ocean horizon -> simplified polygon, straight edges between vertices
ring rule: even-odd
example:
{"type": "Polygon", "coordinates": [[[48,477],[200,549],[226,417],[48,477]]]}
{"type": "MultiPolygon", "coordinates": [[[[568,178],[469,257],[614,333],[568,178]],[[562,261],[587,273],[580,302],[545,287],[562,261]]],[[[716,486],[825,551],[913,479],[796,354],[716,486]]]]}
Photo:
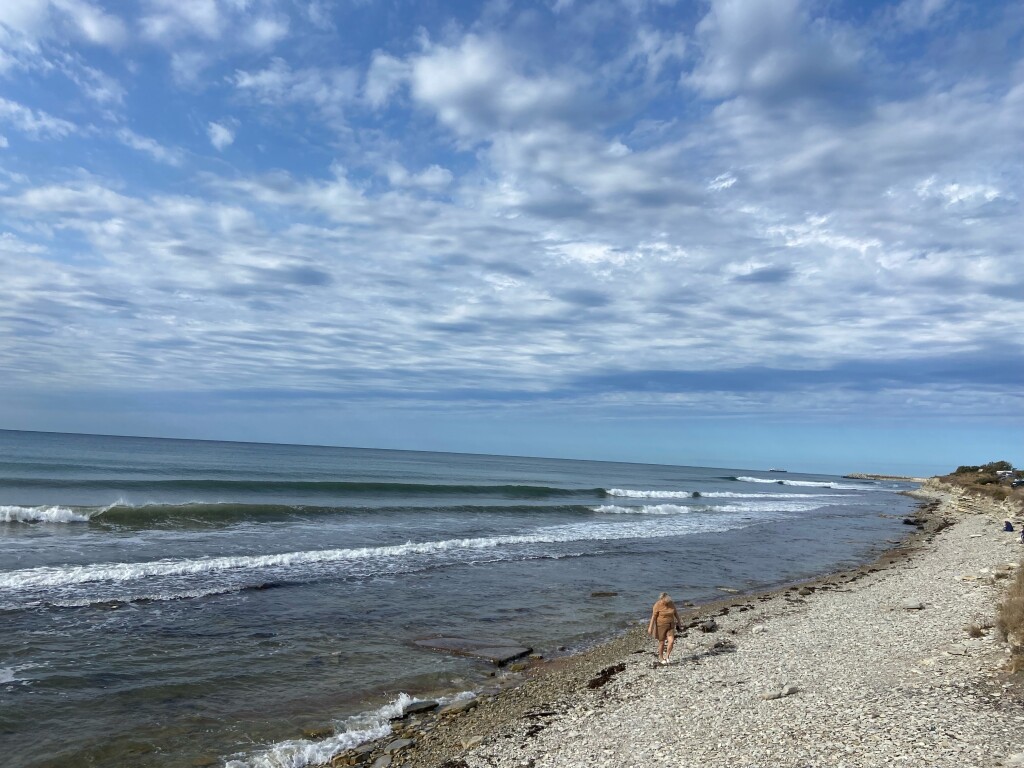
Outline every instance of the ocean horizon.
{"type": "Polygon", "coordinates": [[[418,648],[414,640],[441,635],[509,638],[549,658],[579,651],[642,622],[660,590],[697,603],[722,596],[724,588],[752,592],[866,562],[906,535],[901,519],[916,503],[899,493],[912,485],[795,472],[400,450],[35,432],[0,431],[0,612],[6,629],[0,644],[0,727],[11,768],[75,765],[192,766],[203,762],[235,768],[316,764],[360,742],[387,734],[389,719],[418,698],[466,698],[493,684],[491,664],[418,648]],[[332,736],[303,739],[302,730],[328,728],[332,736]]]}

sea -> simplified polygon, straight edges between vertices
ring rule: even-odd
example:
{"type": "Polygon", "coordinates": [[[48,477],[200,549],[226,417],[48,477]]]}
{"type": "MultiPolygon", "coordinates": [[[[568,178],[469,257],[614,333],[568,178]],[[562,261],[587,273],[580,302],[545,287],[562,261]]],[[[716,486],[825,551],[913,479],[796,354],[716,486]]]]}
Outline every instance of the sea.
{"type": "Polygon", "coordinates": [[[496,682],[492,664],[420,648],[413,641],[440,636],[500,638],[527,646],[548,659],[578,652],[645,623],[660,591],[698,603],[724,597],[727,590],[758,591],[864,563],[906,536],[902,519],[916,504],[899,493],[915,486],[795,472],[327,447],[0,431],[0,762],[7,768],[86,766],[292,768],[320,764],[346,749],[390,733],[390,720],[418,699],[456,700],[481,694],[496,682]],[[329,734],[324,738],[304,738],[310,728],[329,734]]]}

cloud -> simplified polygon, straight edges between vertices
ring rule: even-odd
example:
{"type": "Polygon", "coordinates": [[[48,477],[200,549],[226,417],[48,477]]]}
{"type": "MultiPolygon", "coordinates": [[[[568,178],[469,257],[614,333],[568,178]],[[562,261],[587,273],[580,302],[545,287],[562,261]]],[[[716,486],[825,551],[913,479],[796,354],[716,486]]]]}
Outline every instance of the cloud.
{"type": "Polygon", "coordinates": [[[580,105],[589,98],[584,79],[580,74],[558,77],[543,72],[532,76],[519,70],[522,66],[499,40],[469,34],[457,45],[432,47],[424,54],[412,60],[410,77],[412,94],[416,101],[434,111],[441,122],[463,136],[484,135],[490,132],[524,128],[552,122],[569,122],[583,118],[580,105]]]}
{"type": "Polygon", "coordinates": [[[254,48],[263,49],[272,47],[286,37],[289,31],[289,23],[287,17],[261,17],[252,21],[243,33],[243,38],[248,45],[254,48]]]}
{"type": "Polygon", "coordinates": [[[19,103],[0,97],[0,123],[4,123],[36,140],[51,138],[63,138],[77,131],[77,127],[73,123],[40,110],[34,110],[19,103]]]}
{"type": "Polygon", "coordinates": [[[149,155],[158,162],[174,166],[182,164],[183,159],[181,150],[164,146],[154,139],[140,135],[127,128],[121,128],[116,133],[116,138],[126,146],[149,155]]]}
{"type": "Polygon", "coordinates": [[[315,105],[328,114],[337,115],[345,104],[352,101],[357,92],[358,74],[349,68],[333,68],[329,69],[309,68],[294,70],[283,58],[275,57],[267,68],[255,71],[236,71],[232,80],[241,93],[251,96],[265,105],[276,106],[292,103],[305,103],[315,105]]]}
{"type": "Polygon", "coordinates": [[[228,125],[216,122],[209,122],[207,128],[207,134],[212,145],[219,151],[221,151],[232,144],[235,139],[235,130],[228,125]]]}
{"type": "Polygon", "coordinates": [[[120,18],[84,0],[6,0],[0,6],[0,27],[6,27],[30,38],[53,37],[65,31],[91,44],[112,47],[119,47],[127,38],[127,27],[120,18]]]}
{"type": "Polygon", "coordinates": [[[849,98],[843,91],[852,88],[862,54],[855,42],[839,28],[822,19],[812,18],[803,0],[714,0],[708,13],[695,28],[703,50],[703,56],[696,68],[684,78],[684,82],[708,98],[750,97],[761,101],[786,102],[794,99],[819,98],[849,98]]]}

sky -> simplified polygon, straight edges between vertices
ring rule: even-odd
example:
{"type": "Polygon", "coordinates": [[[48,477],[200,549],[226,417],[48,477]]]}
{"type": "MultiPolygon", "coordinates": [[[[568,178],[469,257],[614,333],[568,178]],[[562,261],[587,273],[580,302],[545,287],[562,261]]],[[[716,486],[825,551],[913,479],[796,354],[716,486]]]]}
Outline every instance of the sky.
{"type": "Polygon", "coordinates": [[[3,0],[0,9],[0,428],[492,453],[833,472],[937,473],[999,458],[1024,466],[1024,16],[1017,1],[618,0],[457,3],[366,0],[3,0]]]}

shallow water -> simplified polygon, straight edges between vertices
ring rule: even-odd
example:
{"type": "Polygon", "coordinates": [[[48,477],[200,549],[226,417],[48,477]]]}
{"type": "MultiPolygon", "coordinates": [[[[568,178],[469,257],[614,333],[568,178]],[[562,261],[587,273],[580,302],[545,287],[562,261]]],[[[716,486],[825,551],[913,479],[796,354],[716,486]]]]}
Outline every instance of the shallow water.
{"type": "Polygon", "coordinates": [[[865,561],[906,531],[899,520],[914,504],[895,492],[908,486],[791,473],[408,452],[0,432],[0,662],[0,736],[11,768],[68,765],[190,766],[203,758],[233,765],[301,765],[382,732],[388,717],[411,698],[476,690],[488,683],[489,665],[414,648],[411,640],[438,633],[508,636],[548,656],[585,646],[645,619],[656,592],[668,590],[678,599],[705,600],[722,596],[719,587],[758,589],[865,561]],[[297,741],[302,728],[333,724],[339,735],[319,745],[297,741]],[[593,591],[616,591],[613,597],[591,598],[593,591]]]}

